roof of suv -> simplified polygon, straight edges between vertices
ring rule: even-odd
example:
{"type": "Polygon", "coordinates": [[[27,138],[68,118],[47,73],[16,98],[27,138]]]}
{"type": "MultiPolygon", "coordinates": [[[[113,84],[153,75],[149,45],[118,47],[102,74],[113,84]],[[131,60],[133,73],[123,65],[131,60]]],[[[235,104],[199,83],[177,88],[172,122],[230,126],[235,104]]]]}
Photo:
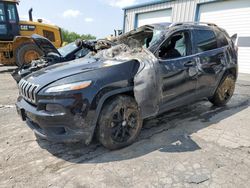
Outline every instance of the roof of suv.
{"type": "Polygon", "coordinates": [[[216,24],[203,22],[180,22],[174,23],[166,22],[162,22],[164,23],[148,24],[154,27],[157,26],[170,28],[173,27],[183,26],[188,27],[188,26],[198,28],[204,28],[219,27],[216,24]]]}

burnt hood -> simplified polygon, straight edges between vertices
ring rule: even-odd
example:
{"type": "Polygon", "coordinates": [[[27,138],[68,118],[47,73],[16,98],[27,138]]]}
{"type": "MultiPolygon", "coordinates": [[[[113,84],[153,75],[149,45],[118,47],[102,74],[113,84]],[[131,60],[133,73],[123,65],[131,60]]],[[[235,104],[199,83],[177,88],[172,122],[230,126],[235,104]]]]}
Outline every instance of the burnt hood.
{"type": "MultiPolygon", "coordinates": [[[[67,62],[55,64],[39,70],[34,72],[23,78],[25,80],[29,82],[39,86],[41,88],[42,88],[47,85],[64,78],[83,73],[106,67],[107,66],[112,66],[108,64],[110,61],[91,58],[79,58],[81,59],[77,59],[67,62]]],[[[121,63],[126,61],[114,61],[116,62],[111,62],[114,63],[121,63]]]]}
{"type": "Polygon", "coordinates": [[[42,50],[45,55],[48,55],[46,54],[53,52],[51,53],[55,53],[59,55],[60,56],[62,56],[53,44],[46,38],[42,36],[35,34],[34,33],[31,37],[32,39],[38,47],[42,50]]]}
{"type": "Polygon", "coordinates": [[[39,70],[32,73],[26,77],[24,79],[32,83],[40,86],[41,87],[63,78],[74,75],[80,73],[86,72],[100,67],[100,63],[97,61],[93,59],[77,59],[72,61],[61,63],[55,64],[39,70]]]}

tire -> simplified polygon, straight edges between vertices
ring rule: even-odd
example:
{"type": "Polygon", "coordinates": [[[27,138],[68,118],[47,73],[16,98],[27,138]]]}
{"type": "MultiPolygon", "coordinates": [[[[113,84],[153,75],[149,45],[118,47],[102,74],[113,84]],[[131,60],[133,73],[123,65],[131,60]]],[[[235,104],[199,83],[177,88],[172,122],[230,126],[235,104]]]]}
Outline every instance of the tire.
{"type": "Polygon", "coordinates": [[[21,45],[16,49],[15,55],[16,65],[20,68],[24,65],[29,63],[33,60],[37,59],[44,54],[43,53],[34,43],[25,43],[21,45]]]}
{"type": "Polygon", "coordinates": [[[209,99],[210,102],[214,104],[214,105],[219,107],[222,106],[226,105],[229,101],[233,95],[235,88],[236,79],[235,78],[233,75],[230,74],[226,76],[219,85],[213,97],[209,99]]]}
{"type": "Polygon", "coordinates": [[[119,95],[114,98],[106,103],[103,108],[100,114],[98,122],[97,134],[97,138],[98,138],[102,145],[111,150],[119,149],[127,146],[131,144],[135,141],[139,134],[141,130],[142,126],[142,121],[141,117],[136,101],[131,97],[124,95],[119,95]]]}

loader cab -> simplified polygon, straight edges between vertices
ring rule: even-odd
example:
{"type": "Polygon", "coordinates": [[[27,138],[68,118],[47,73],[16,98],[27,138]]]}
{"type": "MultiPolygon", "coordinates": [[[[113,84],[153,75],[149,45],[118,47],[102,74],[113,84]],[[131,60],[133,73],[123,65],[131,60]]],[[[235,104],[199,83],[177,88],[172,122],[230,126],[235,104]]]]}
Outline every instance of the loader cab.
{"type": "Polygon", "coordinates": [[[0,40],[5,41],[11,41],[13,40],[15,36],[19,35],[19,17],[17,11],[16,3],[12,2],[4,1],[0,1],[0,40]]]}

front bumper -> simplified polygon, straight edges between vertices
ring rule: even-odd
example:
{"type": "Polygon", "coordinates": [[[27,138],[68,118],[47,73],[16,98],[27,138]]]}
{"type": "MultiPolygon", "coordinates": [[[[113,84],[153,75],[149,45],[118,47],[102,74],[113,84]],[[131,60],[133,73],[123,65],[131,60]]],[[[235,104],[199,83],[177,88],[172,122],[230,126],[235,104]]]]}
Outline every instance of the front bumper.
{"type": "Polygon", "coordinates": [[[20,96],[16,104],[16,108],[18,113],[27,124],[33,131],[37,136],[50,141],[57,142],[72,142],[83,141],[88,145],[92,139],[93,134],[95,126],[93,126],[92,122],[86,120],[93,118],[85,117],[83,118],[81,114],[72,114],[71,111],[73,109],[68,109],[62,105],[63,108],[65,108],[65,111],[60,113],[52,113],[45,110],[42,110],[35,106],[29,103],[20,96]]]}

